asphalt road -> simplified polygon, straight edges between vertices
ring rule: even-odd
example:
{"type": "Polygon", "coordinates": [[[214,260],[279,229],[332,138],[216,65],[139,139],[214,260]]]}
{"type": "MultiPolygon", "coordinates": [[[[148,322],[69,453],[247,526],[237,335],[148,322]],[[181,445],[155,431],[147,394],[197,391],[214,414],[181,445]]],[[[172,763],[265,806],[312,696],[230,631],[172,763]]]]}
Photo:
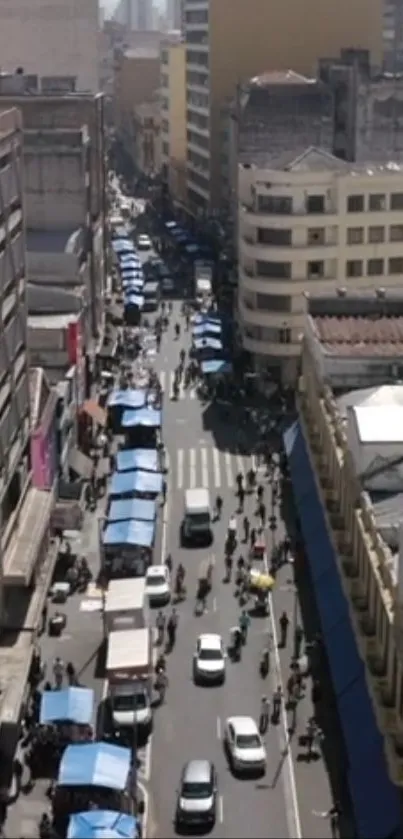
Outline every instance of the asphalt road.
{"type": "MultiPolygon", "coordinates": [[[[231,454],[231,442],[235,429],[227,428],[228,444],[225,451],[218,449],[212,432],[203,428],[203,410],[194,394],[182,392],[180,400],[174,403],[169,397],[170,372],[178,365],[180,346],[189,347],[190,336],[184,335],[179,342],[173,339],[173,323],[180,317],[175,312],[169,334],[165,336],[157,362],[166,391],[164,406],[164,437],[169,455],[169,475],[165,533],[162,542],[162,557],[171,552],[175,564],[182,562],[186,569],[187,600],[178,607],[179,619],[177,642],[168,662],[169,685],[165,703],[156,713],[152,747],[148,836],[175,836],[174,817],[176,794],[182,767],[191,758],[208,758],[216,764],[219,781],[219,799],[216,825],[211,835],[215,837],[293,837],[330,835],[328,822],[317,814],[330,808],[331,799],[325,771],[320,760],[307,764],[297,741],[289,743],[285,713],[278,726],[271,726],[266,736],[268,763],[266,777],[259,781],[235,779],[228,767],[222,747],[222,734],[226,718],[233,714],[246,714],[258,719],[262,693],[271,696],[280,679],[285,685],[292,649],[275,654],[276,664],[266,682],[262,683],[258,671],[260,656],[270,632],[275,636],[277,620],[253,619],[241,663],[227,663],[227,678],[224,686],[209,688],[195,687],[192,678],[192,657],[198,635],[203,631],[219,632],[227,645],[230,627],[237,623],[239,611],[232,584],[224,583],[223,549],[229,517],[237,508],[234,492],[236,474],[249,468],[252,459],[231,454]],[[223,519],[214,526],[214,545],[209,549],[181,549],[180,544],[180,525],[182,520],[185,488],[208,485],[212,503],[219,491],[224,501],[223,519]],[[201,560],[211,555],[215,557],[214,583],[206,614],[201,617],[194,616],[194,599],[201,560]]],[[[278,616],[284,608],[291,617],[297,613],[291,569],[286,567],[279,573],[273,611],[278,616]]],[[[311,712],[308,701],[299,708],[301,732],[311,712]]],[[[245,512],[253,519],[254,502],[249,498],[245,512]]],[[[281,539],[281,527],[276,535],[281,539]]]]}

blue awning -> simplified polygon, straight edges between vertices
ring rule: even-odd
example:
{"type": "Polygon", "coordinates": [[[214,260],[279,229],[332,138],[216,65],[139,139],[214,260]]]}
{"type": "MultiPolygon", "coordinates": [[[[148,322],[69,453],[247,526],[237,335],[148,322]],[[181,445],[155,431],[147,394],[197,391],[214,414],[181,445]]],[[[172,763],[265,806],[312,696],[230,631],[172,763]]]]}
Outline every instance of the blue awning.
{"type": "Polygon", "coordinates": [[[222,327],[221,323],[215,322],[204,321],[203,323],[195,325],[192,330],[192,334],[194,338],[196,338],[210,335],[214,336],[220,335],[222,331],[222,327]]]}
{"type": "Polygon", "coordinates": [[[133,495],[135,491],[135,483],[134,479],[136,474],[134,471],[130,472],[117,472],[115,471],[112,476],[109,488],[109,495],[113,498],[118,498],[127,495],[133,495]]]}
{"type": "Polygon", "coordinates": [[[135,252],[133,243],[129,240],[118,239],[112,241],[112,247],[115,253],[119,256],[119,254],[126,253],[135,252]]]}
{"type": "Polygon", "coordinates": [[[149,407],[147,408],[141,408],[138,410],[128,410],[124,412],[122,419],[122,428],[128,428],[142,427],[147,428],[160,428],[162,423],[162,412],[158,410],[149,407]]]}
{"type": "Polygon", "coordinates": [[[76,813],[70,816],[67,834],[67,839],[106,839],[137,839],[138,835],[137,822],[133,816],[127,814],[104,810],[94,810],[86,812],[76,813]]]}
{"type": "Polygon", "coordinates": [[[142,270],[142,264],[140,259],[138,255],[134,253],[128,254],[122,254],[118,256],[119,264],[121,268],[134,266],[142,270]]]}
{"type": "Polygon", "coordinates": [[[127,268],[122,270],[121,274],[122,284],[123,285],[127,282],[133,280],[144,281],[144,275],[142,271],[138,269],[132,268],[127,268]]]}
{"type": "Polygon", "coordinates": [[[201,366],[201,370],[203,375],[217,374],[228,374],[232,372],[232,365],[229,363],[221,359],[214,359],[208,360],[202,362],[201,366]]]}
{"type": "Polygon", "coordinates": [[[222,351],[223,347],[222,341],[211,337],[204,337],[206,338],[201,338],[194,340],[194,346],[196,351],[202,351],[205,349],[209,349],[217,351],[222,351]]]}
{"type": "Polygon", "coordinates": [[[138,278],[133,277],[124,281],[122,284],[123,290],[124,295],[134,294],[140,296],[142,296],[144,285],[144,279],[138,278]]]}
{"type": "Polygon", "coordinates": [[[66,721],[78,724],[89,725],[92,721],[94,709],[94,692],[92,689],[77,687],[70,687],[64,690],[57,690],[45,691],[42,693],[40,709],[40,724],[44,725],[52,723],[66,721]]]}
{"type": "Polygon", "coordinates": [[[137,309],[142,309],[144,306],[144,297],[140,295],[130,294],[125,300],[125,307],[133,306],[137,309]]]}
{"type": "Polygon", "coordinates": [[[74,787],[81,786],[91,786],[102,787],[119,791],[125,790],[130,772],[131,758],[131,750],[126,748],[103,742],[92,743],[67,746],[62,756],[59,768],[58,785],[74,787]]]}
{"type": "Polygon", "coordinates": [[[360,837],[388,837],[399,820],[398,794],[396,788],[389,778],[384,756],[382,739],[377,724],[365,678],[364,664],[360,656],[350,617],[349,608],[341,583],[338,561],[327,526],[326,512],[323,507],[309,453],[301,425],[298,420],[284,434],[284,446],[288,459],[294,494],[321,622],[323,636],[336,697],[349,765],[349,785],[360,837]],[[372,826],[370,817],[368,812],[373,812],[372,826]],[[366,770],[370,762],[372,769],[366,770]]]}
{"type": "Polygon", "coordinates": [[[208,322],[211,323],[216,323],[221,324],[222,320],[221,316],[212,312],[210,313],[196,313],[192,319],[193,324],[198,325],[208,322]]]}
{"type": "Polygon", "coordinates": [[[108,524],[103,532],[102,539],[104,547],[124,546],[148,548],[152,547],[154,540],[155,523],[135,520],[129,520],[115,522],[108,524]]]}
{"type": "Polygon", "coordinates": [[[116,390],[112,391],[108,398],[107,407],[120,407],[128,409],[141,409],[146,403],[146,397],[147,399],[146,391],[138,389],[131,389],[129,388],[125,390],[116,390]]]}
{"type": "Polygon", "coordinates": [[[120,450],[116,456],[116,467],[118,472],[133,471],[137,469],[154,472],[159,471],[159,458],[157,450],[153,449],[128,449],[120,450]]]}
{"type": "Polygon", "coordinates": [[[112,501],[107,517],[108,523],[119,521],[124,521],[132,519],[136,519],[142,521],[154,522],[156,517],[156,505],[154,500],[138,499],[123,499],[112,501]]]}
{"type": "Polygon", "coordinates": [[[174,220],[170,220],[170,221],[165,222],[165,228],[172,231],[176,228],[177,228],[177,224],[174,220]]]}
{"type": "Polygon", "coordinates": [[[140,494],[150,494],[157,495],[162,492],[163,486],[163,476],[161,473],[139,470],[133,473],[121,473],[124,474],[133,474],[135,491],[140,494]]]}

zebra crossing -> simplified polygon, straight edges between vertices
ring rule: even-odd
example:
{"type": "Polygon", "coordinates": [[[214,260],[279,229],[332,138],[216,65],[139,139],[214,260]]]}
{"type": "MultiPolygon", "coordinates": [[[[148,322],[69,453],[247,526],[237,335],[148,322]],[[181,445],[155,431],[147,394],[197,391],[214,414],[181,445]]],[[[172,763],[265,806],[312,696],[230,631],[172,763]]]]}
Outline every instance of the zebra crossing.
{"type": "Polygon", "coordinates": [[[257,469],[256,457],[235,455],[227,451],[222,452],[215,448],[198,447],[187,449],[179,448],[169,456],[168,466],[169,470],[169,481],[172,487],[181,490],[203,487],[218,489],[225,487],[232,489],[235,485],[237,474],[241,473],[245,475],[251,468],[257,469]]]}
{"type": "MultiPolygon", "coordinates": [[[[175,376],[174,371],[163,371],[159,373],[159,377],[162,390],[168,397],[172,397],[175,376]]],[[[197,396],[197,386],[186,388],[185,389],[183,380],[180,385],[178,399],[182,399],[189,398],[194,400],[197,396]]]]}

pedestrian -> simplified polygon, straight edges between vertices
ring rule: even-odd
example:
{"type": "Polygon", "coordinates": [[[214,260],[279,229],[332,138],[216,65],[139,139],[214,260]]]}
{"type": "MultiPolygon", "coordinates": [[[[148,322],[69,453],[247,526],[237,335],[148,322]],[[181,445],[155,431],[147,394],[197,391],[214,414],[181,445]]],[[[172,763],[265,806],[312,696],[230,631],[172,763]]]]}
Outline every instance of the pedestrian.
{"type": "Polygon", "coordinates": [[[311,701],[313,705],[319,704],[322,698],[322,689],[320,683],[318,679],[314,679],[311,689],[311,701]]]}
{"type": "Polygon", "coordinates": [[[295,659],[299,659],[301,654],[302,643],[304,635],[303,630],[300,625],[296,624],[294,632],[294,655],[295,659]]]}
{"type": "Polygon", "coordinates": [[[232,569],[233,561],[232,556],[231,554],[227,554],[225,558],[226,576],[226,582],[230,582],[232,573],[232,569]]]}
{"type": "Polygon", "coordinates": [[[247,543],[249,538],[250,526],[249,520],[247,516],[244,516],[243,522],[244,538],[244,543],[247,543]]]}
{"type": "Polygon", "coordinates": [[[164,640],[165,626],[165,617],[164,613],[160,610],[157,615],[156,621],[157,637],[157,645],[162,645],[164,640]]]}
{"type": "Polygon", "coordinates": [[[289,618],[284,610],[281,615],[279,620],[280,632],[280,638],[279,647],[285,648],[287,644],[287,640],[289,623],[289,618]]]}
{"type": "Polygon", "coordinates": [[[53,671],[55,682],[56,689],[60,690],[62,688],[64,671],[64,666],[63,662],[60,657],[56,657],[54,661],[53,667],[53,671]]]}
{"type": "Polygon", "coordinates": [[[265,505],[262,501],[261,503],[259,503],[258,512],[258,516],[260,519],[262,529],[265,525],[266,519],[266,507],[265,505]]]}
{"type": "Polygon", "coordinates": [[[238,492],[239,504],[239,513],[243,513],[244,507],[245,491],[243,487],[241,487],[238,492]]]}

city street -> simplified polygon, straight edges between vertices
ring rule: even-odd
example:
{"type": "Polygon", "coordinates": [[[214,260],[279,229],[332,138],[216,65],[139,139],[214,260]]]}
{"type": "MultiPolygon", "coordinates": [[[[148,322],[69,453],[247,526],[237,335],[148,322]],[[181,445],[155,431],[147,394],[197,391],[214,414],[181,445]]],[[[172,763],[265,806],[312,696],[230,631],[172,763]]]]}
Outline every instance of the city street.
{"type": "MultiPolygon", "coordinates": [[[[165,703],[156,715],[151,748],[151,774],[148,836],[175,836],[174,819],[176,793],[183,764],[191,758],[208,758],[216,764],[219,780],[217,822],[212,835],[219,837],[293,837],[330,835],[329,822],[319,816],[331,807],[331,797],[325,769],[321,760],[307,762],[296,735],[288,749],[287,719],[284,714],[278,726],[270,726],[266,739],[268,758],[267,775],[259,781],[234,779],[228,767],[222,745],[222,735],[226,718],[232,714],[246,714],[258,719],[262,694],[271,696],[280,681],[284,686],[288,677],[293,632],[289,633],[288,649],[272,656],[276,665],[265,682],[261,680],[258,669],[260,657],[270,633],[275,641],[277,629],[273,611],[272,619],[253,619],[241,663],[227,662],[227,678],[224,686],[208,688],[196,687],[192,679],[192,659],[197,637],[203,631],[219,632],[227,645],[230,627],[238,622],[239,608],[234,597],[234,585],[224,583],[223,549],[229,517],[237,508],[234,490],[237,474],[255,464],[253,458],[231,454],[235,429],[228,427],[224,431],[228,441],[225,452],[217,448],[212,433],[203,428],[203,412],[195,394],[182,392],[179,401],[171,401],[169,382],[178,363],[181,346],[189,347],[190,337],[186,334],[179,342],[173,339],[173,326],[164,338],[157,363],[165,389],[164,412],[164,438],[169,457],[168,501],[165,516],[166,523],[162,541],[162,559],[170,552],[175,566],[181,561],[186,569],[187,600],[178,607],[179,623],[176,645],[168,661],[169,686],[165,703]],[[212,505],[218,492],[224,500],[223,519],[214,525],[214,543],[210,549],[181,549],[180,530],[186,488],[204,486],[210,489],[212,505]],[[200,617],[193,615],[199,567],[202,559],[210,556],[215,558],[214,582],[207,613],[200,617]]],[[[297,611],[292,580],[292,570],[289,565],[279,572],[274,597],[274,609],[277,618],[285,608],[291,620],[297,611]]],[[[304,733],[307,720],[312,713],[308,697],[299,704],[298,732],[304,733]]],[[[249,497],[245,511],[253,522],[255,502],[249,497]]],[[[172,324],[179,319],[179,313],[173,313],[172,324]]],[[[277,539],[284,534],[279,526],[277,539]]]]}

